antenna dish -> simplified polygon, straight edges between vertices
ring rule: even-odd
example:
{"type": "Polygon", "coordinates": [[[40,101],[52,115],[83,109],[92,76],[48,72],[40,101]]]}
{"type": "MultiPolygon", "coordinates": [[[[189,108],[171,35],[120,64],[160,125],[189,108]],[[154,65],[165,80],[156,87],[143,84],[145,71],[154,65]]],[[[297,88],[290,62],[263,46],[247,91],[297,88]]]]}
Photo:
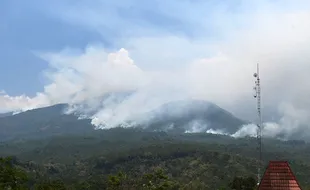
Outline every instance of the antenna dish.
{"type": "Polygon", "coordinates": [[[257,72],[256,74],[255,72],[253,76],[256,78],[258,76],[257,72]]]}

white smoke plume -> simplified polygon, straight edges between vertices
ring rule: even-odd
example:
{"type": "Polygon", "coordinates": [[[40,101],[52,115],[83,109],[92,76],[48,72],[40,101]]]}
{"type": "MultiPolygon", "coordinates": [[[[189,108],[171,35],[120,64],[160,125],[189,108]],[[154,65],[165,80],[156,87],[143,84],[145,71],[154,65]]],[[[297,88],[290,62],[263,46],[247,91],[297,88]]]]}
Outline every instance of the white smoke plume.
{"type": "MultiPolygon", "coordinates": [[[[310,68],[310,12],[308,8],[283,11],[269,8],[259,9],[250,13],[246,12],[234,18],[242,27],[230,27],[221,25],[228,18],[215,17],[219,23],[219,31],[223,36],[221,41],[210,42],[201,38],[199,42],[182,37],[175,37],[167,36],[140,38],[133,38],[123,44],[119,51],[112,52],[98,46],[89,46],[81,54],[67,49],[61,52],[40,54],[49,64],[50,69],[45,72],[49,82],[45,87],[43,92],[38,93],[36,97],[28,97],[24,95],[12,97],[4,92],[0,93],[0,111],[8,111],[25,110],[58,103],[70,103],[71,112],[76,111],[93,119],[92,123],[98,127],[114,127],[120,124],[125,120],[136,118],[140,113],[144,113],[170,101],[192,98],[206,100],[213,102],[242,118],[249,120],[255,120],[255,101],[252,95],[252,87],[254,83],[253,73],[256,68],[256,63],[260,61],[262,84],[262,94],[264,118],[266,123],[263,133],[267,136],[283,136],[288,138],[292,135],[302,134],[306,137],[310,135],[309,125],[310,121],[310,85],[308,81],[310,68]],[[186,57],[186,63],[169,70],[164,67],[157,69],[147,69],[138,65],[149,64],[178,64],[181,59],[171,59],[179,56],[186,57]],[[110,93],[133,92],[134,94],[122,100],[118,103],[109,99],[102,101],[102,97],[110,93]],[[274,116],[276,121],[269,122],[274,116]],[[165,60],[159,59],[163,55],[165,60]]],[[[252,125],[242,127],[234,136],[254,135],[256,131],[252,125]]]]}
{"type": "Polygon", "coordinates": [[[16,96],[14,97],[10,96],[4,91],[0,91],[0,113],[7,112],[16,111],[18,112],[36,108],[41,107],[46,105],[50,105],[49,101],[43,93],[37,93],[37,95],[33,98],[31,98],[25,95],[16,96]]]}

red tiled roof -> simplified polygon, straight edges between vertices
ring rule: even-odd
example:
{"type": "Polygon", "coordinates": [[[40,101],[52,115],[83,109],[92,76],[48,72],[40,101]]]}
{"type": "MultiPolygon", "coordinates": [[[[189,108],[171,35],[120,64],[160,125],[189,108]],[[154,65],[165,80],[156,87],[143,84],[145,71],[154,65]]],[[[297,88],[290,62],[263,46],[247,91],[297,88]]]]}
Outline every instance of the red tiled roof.
{"type": "Polygon", "coordinates": [[[290,167],[287,161],[270,161],[268,166],[262,179],[258,187],[258,190],[301,190],[301,189],[295,176],[290,168],[290,167]]]}

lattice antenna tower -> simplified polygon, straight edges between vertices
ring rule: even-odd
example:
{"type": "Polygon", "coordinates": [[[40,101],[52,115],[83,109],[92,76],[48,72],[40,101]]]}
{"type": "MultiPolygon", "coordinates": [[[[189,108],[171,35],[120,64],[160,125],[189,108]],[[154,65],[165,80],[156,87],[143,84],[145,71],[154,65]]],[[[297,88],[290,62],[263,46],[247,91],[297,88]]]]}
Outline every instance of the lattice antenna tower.
{"type": "Polygon", "coordinates": [[[257,101],[257,114],[258,118],[257,125],[257,138],[258,146],[259,158],[259,162],[257,170],[257,183],[259,184],[261,180],[261,173],[262,155],[262,124],[261,105],[261,88],[260,83],[259,68],[259,64],[257,64],[257,70],[255,74],[254,72],[255,82],[254,90],[255,92],[254,97],[257,101]]]}

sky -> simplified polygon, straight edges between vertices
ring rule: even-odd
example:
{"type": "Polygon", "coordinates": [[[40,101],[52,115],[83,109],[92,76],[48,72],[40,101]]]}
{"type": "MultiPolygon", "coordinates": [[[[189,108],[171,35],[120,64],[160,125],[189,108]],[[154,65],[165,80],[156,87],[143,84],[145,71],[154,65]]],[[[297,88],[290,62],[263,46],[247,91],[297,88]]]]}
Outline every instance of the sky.
{"type": "MultiPolygon", "coordinates": [[[[177,99],[193,98],[211,101],[228,110],[239,117],[250,120],[254,119],[255,113],[252,87],[254,83],[253,73],[256,68],[256,63],[260,63],[262,82],[262,94],[264,115],[269,121],[276,117],[277,126],[271,129],[287,133],[308,129],[305,125],[309,123],[310,109],[310,85],[307,81],[310,64],[310,2],[306,0],[255,0],[251,1],[241,0],[171,0],[167,1],[155,0],[91,0],[56,0],[52,1],[42,0],[1,0],[0,7],[0,112],[32,109],[38,107],[60,103],[78,104],[82,102],[94,107],[99,97],[107,93],[133,90],[138,93],[124,104],[117,107],[120,114],[135,106],[138,113],[151,109],[165,102],[177,99]]],[[[108,113],[98,112],[93,118],[102,117],[108,113]]]]}

